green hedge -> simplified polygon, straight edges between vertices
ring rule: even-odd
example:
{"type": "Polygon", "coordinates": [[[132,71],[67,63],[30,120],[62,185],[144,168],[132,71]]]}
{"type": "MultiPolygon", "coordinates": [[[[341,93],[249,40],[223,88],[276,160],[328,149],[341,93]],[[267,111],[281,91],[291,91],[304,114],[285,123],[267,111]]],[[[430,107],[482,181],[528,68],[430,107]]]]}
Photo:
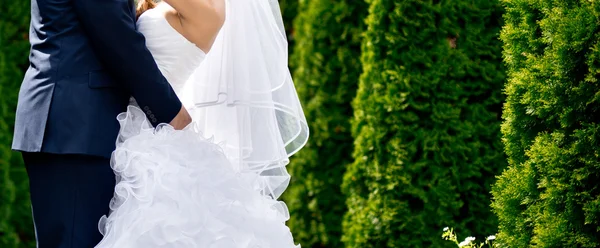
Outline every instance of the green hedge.
{"type": "Polygon", "coordinates": [[[502,131],[510,166],[500,177],[493,190],[494,200],[493,207],[500,221],[499,241],[512,247],[600,247],[600,134],[600,5],[596,1],[562,0],[502,0],[506,7],[505,25],[501,36],[504,43],[504,56],[508,69],[508,82],[505,90],[507,95],[502,131]]]}
{"type": "Polygon", "coordinates": [[[284,197],[292,216],[288,223],[296,239],[305,247],[341,247],[341,222],[346,209],[341,191],[342,178],[347,164],[351,163],[352,139],[349,120],[352,116],[351,101],[355,94],[361,69],[360,62],[360,41],[364,24],[363,19],[367,11],[365,2],[357,0],[308,0],[300,2],[298,16],[294,24],[296,46],[292,59],[295,83],[302,101],[311,132],[311,136],[306,147],[293,157],[289,167],[293,180],[284,197]]]}
{"type": "Polygon", "coordinates": [[[29,1],[11,1],[0,4],[0,42],[0,247],[5,248],[20,247],[35,247],[32,222],[30,216],[31,212],[29,201],[27,176],[18,153],[11,152],[11,145],[14,121],[14,115],[19,87],[25,70],[28,65],[27,57],[29,49],[28,37],[29,19],[29,1]]]}
{"type": "Polygon", "coordinates": [[[357,96],[353,103],[354,109],[353,134],[355,138],[354,163],[348,168],[343,185],[349,209],[343,224],[344,232],[343,241],[347,247],[444,247],[452,245],[441,239],[442,228],[446,226],[454,227],[464,234],[480,236],[495,233],[497,222],[490,210],[490,189],[496,175],[506,166],[500,135],[502,88],[505,77],[501,57],[501,43],[498,38],[501,25],[502,8],[497,0],[477,0],[465,1],[447,0],[433,1],[411,0],[370,0],[369,14],[366,20],[368,26],[362,46],[362,61],[364,72],[360,79],[357,96]]]}

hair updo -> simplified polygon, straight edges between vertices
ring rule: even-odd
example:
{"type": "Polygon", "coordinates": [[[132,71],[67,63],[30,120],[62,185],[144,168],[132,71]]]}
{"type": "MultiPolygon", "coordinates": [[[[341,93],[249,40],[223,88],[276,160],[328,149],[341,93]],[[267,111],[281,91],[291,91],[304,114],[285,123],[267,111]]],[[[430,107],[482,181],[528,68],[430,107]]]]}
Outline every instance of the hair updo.
{"type": "Polygon", "coordinates": [[[136,9],[136,19],[140,17],[144,12],[148,10],[156,7],[157,3],[153,0],[138,0],[137,6],[136,9]]]}

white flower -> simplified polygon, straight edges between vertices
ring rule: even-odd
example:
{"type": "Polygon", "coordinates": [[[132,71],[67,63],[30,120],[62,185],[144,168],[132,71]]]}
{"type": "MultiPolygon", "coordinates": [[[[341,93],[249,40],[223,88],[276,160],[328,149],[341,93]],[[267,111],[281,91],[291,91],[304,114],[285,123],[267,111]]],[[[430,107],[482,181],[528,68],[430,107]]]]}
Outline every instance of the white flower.
{"type": "Polygon", "coordinates": [[[496,236],[494,235],[492,235],[488,237],[487,238],[488,241],[495,240],[496,238],[496,236]]]}
{"type": "Polygon", "coordinates": [[[444,227],[446,228],[443,228],[444,233],[445,232],[449,230],[449,227],[444,227]]]}
{"type": "Polygon", "coordinates": [[[463,247],[471,244],[471,242],[475,240],[475,237],[467,237],[465,240],[460,243],[459,242],[459,247],[463,247]]]}

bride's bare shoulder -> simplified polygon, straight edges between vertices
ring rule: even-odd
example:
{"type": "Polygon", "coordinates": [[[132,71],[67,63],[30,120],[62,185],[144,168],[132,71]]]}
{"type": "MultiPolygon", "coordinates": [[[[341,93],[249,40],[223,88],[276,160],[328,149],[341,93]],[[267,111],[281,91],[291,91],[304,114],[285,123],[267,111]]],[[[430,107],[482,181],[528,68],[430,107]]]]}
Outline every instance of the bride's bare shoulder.
{"type": "Polygon", "coordinates": [[[173,29],[174,29],[179,33],[183,35],[185,33],[184,32],[181,21],[179,18],[178,13],[174,8],[164,2],[161,2],[152,10],[158,13],[157,14],[164,16],[164,17],[173,29]]]}

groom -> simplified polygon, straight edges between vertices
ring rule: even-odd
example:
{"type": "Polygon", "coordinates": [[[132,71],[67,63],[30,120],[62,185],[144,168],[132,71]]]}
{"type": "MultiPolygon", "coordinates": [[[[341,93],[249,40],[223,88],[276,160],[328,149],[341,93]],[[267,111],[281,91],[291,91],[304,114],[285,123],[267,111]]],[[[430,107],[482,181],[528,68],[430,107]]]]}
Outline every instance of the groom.
{"type": "Polygon", "coordinates": [[[19,95],[14,135],[13,149],[21,151],[29,175],[32,206],[38,248],[93,248],[102,238],[97,226],[101,216],[108,214],[110,200],[113,194],[115,177],[110,166],[110,158],[120,128],[115,116],[126,110],[130,96],[134,97],[152,124],[169,123],[179,130],[192,121],[172,89],[160,72],[145,44],[144,37],[136,31],[134,3],[127,0],[31,0],[30,66],[25,75],[19,95]]]}

